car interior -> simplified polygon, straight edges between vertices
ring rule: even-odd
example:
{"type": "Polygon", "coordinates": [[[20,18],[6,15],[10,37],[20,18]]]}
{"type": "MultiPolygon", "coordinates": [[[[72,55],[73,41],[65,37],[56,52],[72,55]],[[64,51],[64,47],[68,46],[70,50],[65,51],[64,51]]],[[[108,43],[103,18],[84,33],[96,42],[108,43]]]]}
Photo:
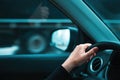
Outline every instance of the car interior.
{"type": "Polygon", "coordinates": [[[84,64],[81,66],[74,69],[70,74],[77,80],[118,80],[120,79],[119,75],[120,71],[120,56],[119,52],[120,48],[120,12],[119,8],[120,1],[118,0],[61,0],[0,0],[0,11],[1,9],[0,16],[0,80],[22,80],[20,79],[27,80],[43,80],[47,77],[59,66],[67,59],[75,47],[80,44],[89,43],[94,44],[85,50],[88,51],[94,47],[98,47],[99,49],[96,56],[92,58],[89,62],[84,64]]]}

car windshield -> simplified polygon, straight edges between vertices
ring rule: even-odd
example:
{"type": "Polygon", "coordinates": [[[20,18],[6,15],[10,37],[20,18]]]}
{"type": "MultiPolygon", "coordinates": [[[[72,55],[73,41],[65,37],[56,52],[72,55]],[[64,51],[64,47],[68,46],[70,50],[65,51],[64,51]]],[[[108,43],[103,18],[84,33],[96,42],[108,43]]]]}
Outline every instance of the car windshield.
{"type": "Polygon", "coordinates": [[[109,29],[110,27],[110,29],[120,40],[120,8],[119,10],[120,4],[120,0],[84,0],[84,1],[96,14],[97,15],[98,15],[101,20],[106,24],[109,29]]]}

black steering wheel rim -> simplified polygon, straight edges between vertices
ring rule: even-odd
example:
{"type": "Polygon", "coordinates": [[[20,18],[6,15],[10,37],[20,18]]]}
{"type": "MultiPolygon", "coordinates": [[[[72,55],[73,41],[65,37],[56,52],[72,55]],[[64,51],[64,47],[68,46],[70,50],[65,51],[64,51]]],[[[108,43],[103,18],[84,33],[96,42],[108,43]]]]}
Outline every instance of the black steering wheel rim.
{"type": "Polygon", "coordinates": [[[120,51],[120,43],[114,42],[98,42],[98,43],[91,45],[93,46],[88,47],[86,51],[88,51],[94,47],[98,47],[99,49],[99,51],[107,50],[108,49],[113,50],[113,54],[112,52],[110,59],[110,63],[108,67],[106,77],[107,75],[107,80],[119,80],[120,79],[119,75],[116,75],[119,74],[120,70],[118,71],[117,69],[120,67],[120,61],[119,63],[120,59],[120,53],[119,55],[120,51]],[[117,70],[117,73],[116,72],[117,70]]]}
{"type": "Polygon", "coordinates": [[[117,51],[119,51],[120,49],[120,43],[114,42],[99,42],[95,44],[90,46],[91,47],[88,47],[86,51],[88,51],[94,47],[98,47],[100,52],[101,51],[108,49],[111,49],[117,51]]]}

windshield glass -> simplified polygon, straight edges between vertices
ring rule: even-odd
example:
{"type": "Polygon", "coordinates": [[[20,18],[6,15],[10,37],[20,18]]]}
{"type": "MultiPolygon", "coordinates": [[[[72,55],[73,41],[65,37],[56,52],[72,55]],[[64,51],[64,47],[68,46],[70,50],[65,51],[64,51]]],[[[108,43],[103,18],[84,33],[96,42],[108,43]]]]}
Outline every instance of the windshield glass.
{"type": "Polygon", "coordinates": [[[120,8],[119,10],[120,4],[120,0],[84,0],[85,3],[96,13],[99,17],[108,27],[109,28],[110,28],[112,32],[113,30],[113,32],[120,40],[120,8]]]}

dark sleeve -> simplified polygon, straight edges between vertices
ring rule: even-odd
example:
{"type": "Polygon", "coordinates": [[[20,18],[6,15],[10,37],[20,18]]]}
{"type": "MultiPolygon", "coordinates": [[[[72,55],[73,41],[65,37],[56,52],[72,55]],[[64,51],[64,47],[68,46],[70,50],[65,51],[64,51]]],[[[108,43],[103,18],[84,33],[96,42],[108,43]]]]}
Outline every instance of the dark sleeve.
{"type": "Polygon", "coordinates": [[[61,66],[59,67],[46,78],[45,80],[72,80],[72,78],[70,74],[61,66]]]}

